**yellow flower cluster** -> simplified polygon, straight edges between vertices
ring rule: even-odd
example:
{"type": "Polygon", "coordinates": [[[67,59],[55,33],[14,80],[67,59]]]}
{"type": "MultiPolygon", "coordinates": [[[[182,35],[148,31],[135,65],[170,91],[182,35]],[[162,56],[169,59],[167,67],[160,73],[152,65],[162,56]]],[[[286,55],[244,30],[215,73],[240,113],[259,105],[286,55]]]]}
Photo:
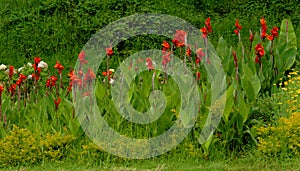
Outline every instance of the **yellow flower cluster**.
{"type": "Polygon", "coordinates": [[[59,132],[52,134],[48,134],[44,136],[40,136],[39,134],[31,133],[28,129],[20,128],[13,124],[13,129],[9,133],[9,134],[2,139],[0,139],[0,167],[22,165],[28,165],[39,162],[43,160],[58,160],[68,151],[71,146],[71,144],[75,139],[72,135],[63,135],[59,132]]]}
{"type": "Polygon", "coordinates": [[[259,142],[258,149],[260,152],[274,156],[279,155],[285,154],[292,155],[298,155],[300,152],[300,104],[300,100],[299,96],[300,92],[300,77],[297,72],[293,71],[288,76],[289,80],[278,84],[285,87],[280,87],[284,94],[279,95],[282,101],[277,104],[282,105],[286,105],[285,110],[283,116],[279,119],[278,124],[274,126],[268,125],[268,127],[261,127],[257,129],[259,137],[258,138],[259,142]]]}
{"type": "Polygon", "coordinates": [[[259,140],[258,150],[263,153],[273,155],[277,155],[280,153],[287,153],[293,155],[298,155],[300,151],[300,112],[294,112],[290,117],[286,118],[284,117],[280,118],[277,126],[273,126],[263,127],[258,128],[258,135],[261,136],[257,139],[259,140]]]}

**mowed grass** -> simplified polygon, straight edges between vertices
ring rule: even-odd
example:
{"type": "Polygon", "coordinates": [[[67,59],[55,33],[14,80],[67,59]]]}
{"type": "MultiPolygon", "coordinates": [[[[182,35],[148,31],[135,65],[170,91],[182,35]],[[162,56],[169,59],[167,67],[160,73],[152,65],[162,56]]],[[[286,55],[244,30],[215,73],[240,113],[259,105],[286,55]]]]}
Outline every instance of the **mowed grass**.
{"type": "Polygon", "coordinates": [[[166,159],[156,158],[152,159],[142,160],[132,160],[124,162],[117,162],[105,161],[97,163],[93,162],[88,162],[82,163],[74,161],[64,161],[52,163],[46,163],[36,166],[22,167],[8,168],[3,170],[37,171],[44,170],[62,170],[60,171],[70,170],[74,171],[79,170],[102,170],[129,171],[144,171],[148,170],[161,171],[194,171],[192,170],[199,171],[197,170],[206,171],[230,171],[251,170],[249,171],[264,170],[281,171],[285,170],[292,171],[300,170],[300,158],[287,159],[267,158],[262,158],[255,156],[250,156],[220,160],[221,159],[213,160],[208,160],[197,158],[193,158],[177,157],[180,155],[166,159]]]}

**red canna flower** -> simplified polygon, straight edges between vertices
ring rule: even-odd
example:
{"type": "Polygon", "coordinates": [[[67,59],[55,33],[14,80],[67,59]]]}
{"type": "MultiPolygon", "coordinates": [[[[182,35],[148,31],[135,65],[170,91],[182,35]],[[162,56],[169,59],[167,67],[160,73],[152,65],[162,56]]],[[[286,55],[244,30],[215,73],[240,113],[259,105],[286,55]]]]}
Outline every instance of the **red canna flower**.
{"type": "Polygon", "coordinates": [[[109,75],[112,75],[113,72],[111,71],[106,71],[102,72],[102,75],[105,77],[109,75]]]}
{"type": "Polygon", "coordinates": [[[278,27],[273,27],[272,31],[271,29],[271,34],[276,37],[278,37],[278,33],[279,29],[278,27]]]}
{"type": "Polygon", "coordinates": [[[190,57],[191,56],[191,52],[192,52],[189,46],[186,50],[186,56],[190,57]]]}
{"type": "Polygon", "coordinates": [[[199,30],[202,32],[202,38],[205,38],[203,39],[207,38],[208,34],[211,33],[212,33],[212,27],[210,22],[210,18],[207,18],[205,22],[205,26],[199,30]]]}
{"type": "Polygon", "coordinates": [[[78,56],[78,58],[80,62],[81,65],[83,65],[87,63],[88,61],[84,58],[86,57],[86,53],[83,51],[81,51],[78,56]]]}
{"type": "Polygon", "coordinates": [[[256,64],[259,64],[260,62],[260,60],[258,56],[256,56],[255,61],[256,64]]]}
{"type": "Polygon", "coordinates": [[[56,61],[56,65],[53,67],[57,69],[59,74],[62,74],[62,72],[64,68],[59,62],[60,61],[56,61]]]}
{"type": "Polygon", "coordinates": [[[167,41],[163,41],[162,47],[163,45],[163,50],[165,50],[165,51],[169,49],[170,47],[169,43],[167,41]]]}
{"type": "Polygon", "coordinates": [[[196,73],[196,81],[198,82],[200,80],[201,74],[198,70],[196,73]]]}
{"type": "Polygon", "coordinates": [[[205,22],[205,26],[208,32],[208,33],[212,33],[212,27],[210,22],[210,18],[207,18],[205,22]]]}
{"type": "Polygon", "coordinates": [[[41,59],[40,57],[35,57],[34,60],[35,65],[36,64],[40,63],[41,59]]]}
{"type": "Polygon", "coordinates": [[[176,32],[173,39],[172,40],[172,41],[176,47],[180,47],[185,46],[185,41],[187,34],[185,31],[181,30],[176,30],[176,32]]]}
{"type": "Polygon", "coordinates": [[[166,66],[171,60],[171,52],[167,52],[169,53],[163,54],[162,59],[163,57],[162,64],[162,65],[166,66]]]}
{"type": "Polygon", "coordinates": [[[202,32],[202,38],[207,38],[208,34],[208,30],[204,27],[199,30],[202,32]]]}
{"type": "Polygon", "coordinates": [[[11,64],[9,68],[9,73],[8,74],[11,79],[14,74],[14,68],[11,64]]]}
{"type": "Polygon", "coordinates": [[[110,57],[114,54],[114,53],[111,47],[107,48],[106,49],[106,55],[110,57]]]}
{"type": "Polygon", "coordinates": [[[93,71],[89,68],[86,74],[85,73],[85,77],[84,80],[88,82],[92,81],[92,80],[96,79],[96,76],[93,71]]]}
{"type": "Polygon", "coordinates": [[[20,73],[19,78],[16,82],[17,86],[21,86],[22,82],[25,80],[26,80],[27,77],[23,74],[21,74],[20,73]]]}
{"type": "Polygon", "coordinates": [[[153,63],[151,58],[146,58],[146,66],[147,66],[149,71],[153,70],[154,68],[153,63]]]}
{"type": "Polygon", "coordinates": [[[196,58],[196,62],[197,64],[201,62],[202,61],[202,57],[206,56],[205,55],[202,49],[203,48],[199,48],[198,50],[197,48],[196,55],[197,55],[196,58]]]}
{"type": "Polygon", "coordinates": [[[249,40],[251,41],[249,42],[253,42],[254,38],[254,36],[251,30],[249,30],[250,34],[249,40]]]}
{"type": "Polygon", "coordinates": [[[256,45],[255,48],[256,52],[255,52],[258,57],[259,55],[260,59],[263,55],[264,56],[265,53],[264,48],[261,43],[260,43],[256,45]]]}
{"type": "Polygon", "coordinates": [[[36,72],[38,69],[38,64],[40,63],[41,59],[40,57],[36,57],[35,56],[34,61],[33,67],[36,72]]]}
{"type": "Polygon", "coordinates": [[[54,99],[55,106],[55,110],[58,110],[58,107],[61,101],[61,98],[59,97],[56,99],[54,99]]]}
{"type": "Polygon", "coordinates": [[[2,95],[2,93],[4,90],[4,86],[2,85],[0,85],[0,99],[2,95]]]}
{"type": "Polygon", "coordinates": [[[235,26],[238,30],[242,30],[242,26],[240,25],[239,24],[237,19],[235,25],[235,26]]]}
{"type": "Polygon", "coordinates": [[[11,93],[11,95],[14,95],[17,85],[16,84],[12,84],[9,89],[9,90],[11,93]]]}
{"type": "Polygon", "coordinates": [[[265,53],[264,48],[261,43],[260,43],[256,45],[255,48],[255,52],[256,56],[255,61],[256,64],[260,64],[261,67],[262,65],[261,66],[261,61],[262,55],[263,57],[265,53]]]}
{"type": "Polygon", "coordinates": [[[273,41],[275,37],[278,37],[278,32],[279,28],[275,27],[273,27],[273,29],[271,31],[271,35],[267,35],[267,39],[271,41],[273,41]]]}
{"type": "Polygon", "coordinates": [[[266,22],[264,18],[264,17],[260,19],[261,27],[261,39],[263,39],[267,37],[267,32],[266,34],[267,30],[266,22]]]}

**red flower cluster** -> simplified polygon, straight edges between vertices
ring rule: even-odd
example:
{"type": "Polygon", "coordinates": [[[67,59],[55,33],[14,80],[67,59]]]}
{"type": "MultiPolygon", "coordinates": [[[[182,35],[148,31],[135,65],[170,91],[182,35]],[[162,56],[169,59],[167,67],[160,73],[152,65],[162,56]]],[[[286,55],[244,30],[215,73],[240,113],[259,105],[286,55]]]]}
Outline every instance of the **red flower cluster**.
{"type": "Polygon", "coordinates": [[[9,71],[9,75],[8,73],[10,80],[14,74],[14,67],[11,65],[10,64],[9,71]]]}
{"type": "Polygon", "coordinates": [[[58,79],[56,76],[52,76],[46,80],[46,87],[51,88],[56,86],[56,81],[57,83],[58,79]]]}
{"type": "Polygon", "coordinates": [[[162,65],[166,66],[171,60],[171,53],[169,50],[169,52],[162,55],[162,60],[163,58],[162,62],[162,65]]]}
{"type": "Polygon", "coordinates": [[[103,71],[102,74],[104,77],[108,77],[108,81],[111,81],[111,75],[114,73],[110,70],[106,71],[103,71]]]}
{"type": "Polygon", "coordinates": [[[4,90],[4,86],[0,85],[0,99],[2,95],[2,93],[4,90]]]}
{"type": "Polygon", "coordinates": [[[278,32],[279,28],[275,27],[273,27],[273,29],[271,31],[271,35],[267,35],[267,39],[271,41],[273,41],[275,37],[278,37],[278,32]]]}
{"type": "Polygon", "coordinates": [[[207,38],[208,34],[211,33],[212,33],[212,27],[210,22],[210,18],[207,18],[205,22],[205,27],[201,28],[200,30],[202,33],[202,38],[207,38]]]}
{"type": "Polygon", "coordinates": [[[80,63],[81,67],[82,65],[87,64],[88,61],[85,59],[86,55],[87,54],[83,51],[81,51],[78,56],[79,62],[80,60],[80,63]]]}
{"type": "Polygon", "coordinates": [[[236,30],[235,28],[234,32],[237,36],[240,32],[241,29],[242,31],[242,26],[240,25],[239,24],[237,19],[235,24],[236,30]]]}
{"type": "Polygon", "coordinates": [[[198,64],[202,61],[202,57],[206,56],[205,55],[205,54],[202,49],[203,48],[199,48],[198,50],[197,48],[196,55],[196,62],[195,60],[196,64],[198,64]]]}
{"type": "Polygon", "coordinates": [[[255,48],[255,52],[256,56],[255,61],[257,64],[261,64],[261,59],[264,55],[265,53],[264,48],[261,43],[260,43],[256,45],[255,48]]]}
{"type": "Polygon", "coordinates": [[[146,66],[147,66],[149,71],[154,70],[154,68],[153,63],[151,58],[146,58],[146,66]]]}
{"type": "Polygon", "coordinates": [[[16,82],[17,86],[19,86],[20,87],[24,80],[26,80],[27,77],[23,74],[21,74],[20,73],[19,78],[16,82]]]}
{"type": "Polygon", "coordinates": [[[254,38],[254,36],[251,30],[249,30],[250,34],[250,35],[249,39],[251,43],[253,42],[254,38]]]}
{"type": "Polygon", "coordinates": [[[56,65],[53,67],[57,69],[59,74],[62,74],[62,72],[64,68],[58,61],[56,61],[56,65]]]}
{"type": "Polygon", "coordinates": [[[196,81],[198,82],[200,80],[201,74],[198,70],[196,73],[196,81]]]}
{"type": "Polygon", "coordinates": [[[12,84],[9,89],[9,91],[11,94],[13,96],[17,87],[17,85],[16,84],[12,84]]]}
{"type": "Polygon", "coordinates": [[[84,80],[88,82],[90,82],[94,80],[95,78],[96,80],[96,76],[93,71],[89,68],[86,74],[85,75],[84,80]]]}
{"type": "Polygon", "coordinates": [[[192,52],[189,46],[188,47],[186,50],[186,56],[190,57],[191,56],[191,52],[192,52]]]}
{"type": "Polygon", "coordinates": [[[58,110],[58,107],[61,101],[61,98],[59,97],[56,99],[54,99],[55,106],[55,110],[58,110]]]}
{"type": "Polygon", "coordinates": [[[111,57],[114,53],[111,47],[107,48],[106,49],[106,55],[109,57],[111,57]]]}
{"type": "Polygon", "coordinates": [[[264,17],[260,19],[261,27],[261,39],[263,39],[267,37],[267,32],[266,34],[267,30],[266,22],[264,18],[264,17]]]}
{"type": "Polygon", "coordinates": [[[170,50],[170,45],[167,41],[163,41],[162,47],[163,45],[162,52],[164,55],[166,53],[169,48],[170,50]]]}
{"type": "Polygon", "coordinates": [[[181,30],[176,30],[176,32],[173,39],[172,38],[172,42],[175,46],[176,47],[181,47],[185,46],[185,41],[187,34],[185,31],[181,30]]]}
{"type": "Polygon", "coordinates": [[[41,61],[41,58],[39,57],[35,57],[34,60],[33,68],[34,68],[35,73],[33,74],[32,75],[36,82],[37,80],[38,82],[40,74],[41,70],[42,69],[38,67],[38,65],[41,61]]]}

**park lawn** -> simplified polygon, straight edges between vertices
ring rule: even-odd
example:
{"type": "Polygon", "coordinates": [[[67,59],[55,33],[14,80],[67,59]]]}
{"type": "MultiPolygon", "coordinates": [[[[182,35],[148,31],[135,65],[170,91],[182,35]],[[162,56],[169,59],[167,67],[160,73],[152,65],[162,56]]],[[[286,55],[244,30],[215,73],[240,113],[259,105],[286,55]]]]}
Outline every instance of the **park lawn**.
{"type": "Polygon", "coordinates": [[[172,157],[168,159],[161,159],[157,158],[145,160],[133,160],[125,162],[114,162],[108,161],[95,164],[94,162],[88,162],[82,163],[75,161],[64,161],[52,163],[44,163],[40,165],[35,166],[21,167],[7,168],[3,170],[16,170],[25,171],[30,170],[34,171],[45,170],[62,170],[60,171],[71,170],[73,171],[78,170],[90,170],[94,171],[99,170],[134,171],[142,170],[166,171],[189,170],[214,171],[223,171],[256,170],[268,170],[277,171],[290,170],[288,171],[300,170],[300,158],[285,159],[271,158],[263,158],[249,155],[245,157],[232,158],[223,160],[208,160],[192,158],[188,158],[184,159],[179,157],[180,155],[172,157]]]}

